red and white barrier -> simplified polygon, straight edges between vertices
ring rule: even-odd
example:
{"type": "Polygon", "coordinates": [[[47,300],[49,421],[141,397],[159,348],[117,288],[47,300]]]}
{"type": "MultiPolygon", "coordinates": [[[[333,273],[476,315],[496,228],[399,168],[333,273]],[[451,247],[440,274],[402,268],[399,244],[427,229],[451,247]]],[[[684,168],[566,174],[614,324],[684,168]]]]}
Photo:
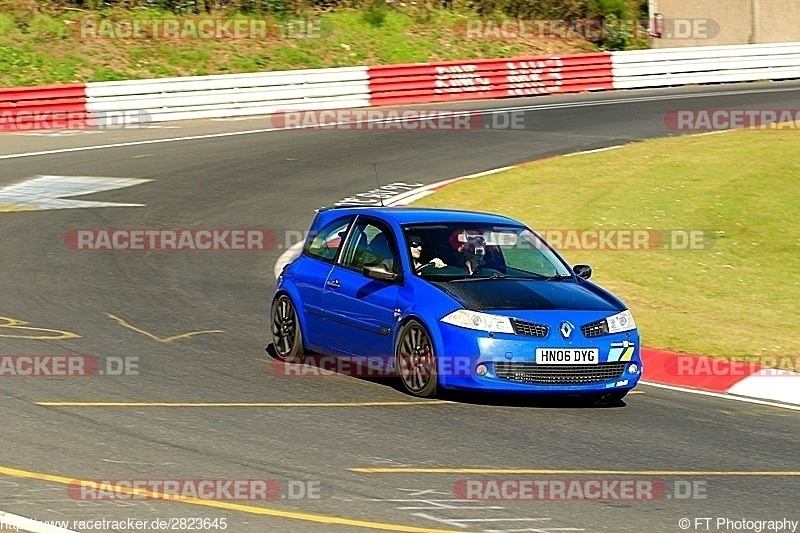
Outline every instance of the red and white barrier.
{"type": "Polygon", "coordinates": [[[266,114],[284,111],[322,110],[513,97],[621,89],[764,80],[800,79],[800,46],[800,42],[758,45],[707,47],[457,61],[366,67],[354,67],[110,82],[0,90],[0,130],[41,129],[79,127],[266,114]]]}
{"type": "Polygon", "coordinates": [[[369,67],[370,106],[397,105],[418,103],[527,96],[612,89],[613,85],[611,55],[607,53],[592,54],[578,54],[559,57],[525,57],[506,59],[459,61],[369,67]]]}
{"type": "Polygon", "coordinates": [[[779,357],[770,358],[771,368],[756,362],[728,360],[709,357],[702,357],[659,350],[642,348],[643,380],[655,383],[737,395],[800,405],[800,373],[796,372],[800,363],[800,357],[793,358],[779,357]]]}
{"type": "Polygon", "coordinates": [[[0,89],[0,131],[81,128],[87,127],[89,115],[86,106],[86,93],[84,84],[16,88],[8,89],[0,89]]]}

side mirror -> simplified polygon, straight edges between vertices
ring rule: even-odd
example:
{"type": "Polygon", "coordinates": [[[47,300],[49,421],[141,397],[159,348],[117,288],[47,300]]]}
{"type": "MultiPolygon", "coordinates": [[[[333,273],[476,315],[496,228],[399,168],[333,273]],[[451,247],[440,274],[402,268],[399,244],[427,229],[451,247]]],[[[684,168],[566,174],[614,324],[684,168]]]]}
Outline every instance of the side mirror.
{"type": "Polygon", "coordinates": [[[591,277],[592,273],[592,268],[588,265],[582,264],[578,264],[573,266],[573,270],[575,274],[579,277],[587,280],[591,277]]]}
{"type": "Polygon", "coordinates": [[[399,277],[398,274],[392,271],[388,270],[384,264],[379,264],[375,265],[364,265],[362,269],[363,275],[373,279],[389,281],[394,281],[399,277]]]}

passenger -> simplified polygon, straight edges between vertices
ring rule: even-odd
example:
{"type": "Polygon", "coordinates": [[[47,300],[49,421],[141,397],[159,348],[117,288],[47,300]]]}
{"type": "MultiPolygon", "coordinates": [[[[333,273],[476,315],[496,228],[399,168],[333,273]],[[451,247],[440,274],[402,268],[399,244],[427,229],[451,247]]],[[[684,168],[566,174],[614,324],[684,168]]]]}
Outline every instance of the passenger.
{"type": "Polygon", "coordinates": [[[484,264],[484,259],[486,252],[486,239],[481,235],[470,235],[465,229],[460,240],[464,241],[456,250],[464,256],[464,265],[470,276],[479,271],[484,264]]]}

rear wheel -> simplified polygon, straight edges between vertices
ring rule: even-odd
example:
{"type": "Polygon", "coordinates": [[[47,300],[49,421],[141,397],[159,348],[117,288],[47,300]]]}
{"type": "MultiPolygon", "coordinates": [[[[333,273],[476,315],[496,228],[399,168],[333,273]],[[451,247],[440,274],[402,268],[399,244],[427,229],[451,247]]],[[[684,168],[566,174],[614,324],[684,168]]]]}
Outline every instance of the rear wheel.
{"type": "Polygon", "coordinates": [[[438,381],[437,362],[430,336],[425,328],[415,320],[411,320],[403,326],[398,337],[398,342],[396,350],[396,364],[398,373],[403,384],[407,391],[413,395],[420,397],[435,397],[438,391],[438,381]]]}
{"type": "Polygon", "coordinates": [[[295,307],[290,297],[285,294],[280,294],[274,299],[272,309],[272,327],[273,341],[276,357],[283,361],[291,360],[297,356],[303,354],[304,349],[302,335],[295,307]]]}

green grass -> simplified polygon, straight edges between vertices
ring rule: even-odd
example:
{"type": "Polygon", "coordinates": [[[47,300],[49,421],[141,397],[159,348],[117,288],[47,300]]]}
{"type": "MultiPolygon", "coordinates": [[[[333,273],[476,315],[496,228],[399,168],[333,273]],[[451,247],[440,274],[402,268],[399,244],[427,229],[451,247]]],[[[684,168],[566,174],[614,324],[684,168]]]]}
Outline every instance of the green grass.
{"type": "MultiPolygon", "coordinates": [[[[72,11],[59,15],[20,13],[0,10],[0,87],[26,86],[81,82],[261,71],[469,59],[558,54],[597,50],[590,42],[549,39],[511,41],[467,39],[462,30],[465,18],[474,16],[461,11],[449,11],[409,2],[406,6],[387,9],[380,17],[365,15],[366,11],[342,10],[321,15],[321,35],[317,37],[226,40],[194,39],[172,40],[122,39],[80,39],[77,20],[88,13],[72,11]]],[[[172,15],[159,11],[139,9],[131,12],[115,11],[108,14],[119,19],[163,19],[172,15]]]]}
{"type": "Polygon", "coordinates": [[[629,305],[640,327],[644,346],[697,354],[739,358],[800,355],[800,340],[797,327],[800,322],[800,274],[797,268],[800,246],[800,147],[797,130],[745,130],[710,136],[694,136],[647,141],[605,152],[530,163],[506,172],[453,185],[418,201],[416,205],[447,206],[502,213],[521,220],[535,229],[629,228],[662,230],[685,229],[711,230],[717,238],[710,250],[666,250],[651,251],[567,250],[561,252],[571,264],[588,263],[594,268],[593,280],[613,291],[629,305]]]}

